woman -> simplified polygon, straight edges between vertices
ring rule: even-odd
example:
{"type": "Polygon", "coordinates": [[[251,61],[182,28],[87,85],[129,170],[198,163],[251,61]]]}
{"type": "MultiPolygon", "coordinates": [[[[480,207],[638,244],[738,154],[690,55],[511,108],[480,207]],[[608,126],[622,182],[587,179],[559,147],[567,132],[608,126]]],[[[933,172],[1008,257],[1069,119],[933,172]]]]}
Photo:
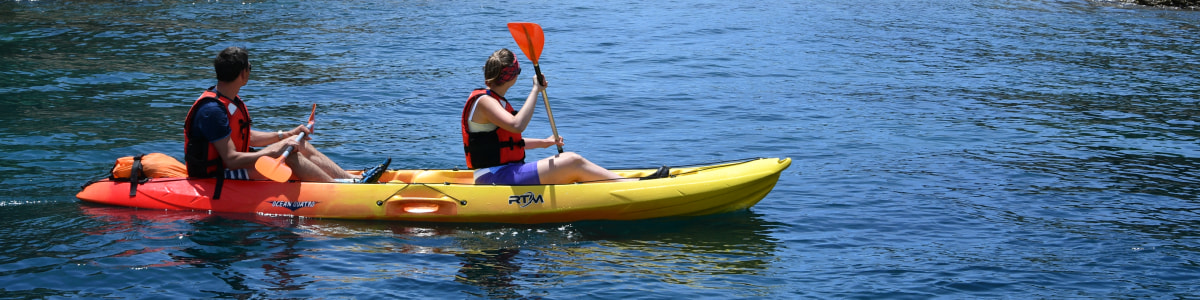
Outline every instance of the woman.
{"type": "MultiPolygon", "coordinates": [[[[468,168],[475,169],[475,184],[526,185],[564,184],[583,182],[639,180],[635,178],[625,178],[593,163],[573,152],[566,152],[533,162],[525,163],[525,148],[544,148],[556,145],[563,146],[563,141],[561,137],[556,140],[552,137],[543,139],[525,138],[521,136],[533,116],[538,94],[546,88],[535,77],[532,88],[520,110],[516,112],[504,96],[514,86],[521,69],[513,52],[507,49],[499,49],[489,57],[483,68],[486,88],[474,90],[464,106],[461,123],[468,168]]],[[[642,179],[662,178],[669,174],[669,170],[664,166],[651,176],[642,179]]]]}

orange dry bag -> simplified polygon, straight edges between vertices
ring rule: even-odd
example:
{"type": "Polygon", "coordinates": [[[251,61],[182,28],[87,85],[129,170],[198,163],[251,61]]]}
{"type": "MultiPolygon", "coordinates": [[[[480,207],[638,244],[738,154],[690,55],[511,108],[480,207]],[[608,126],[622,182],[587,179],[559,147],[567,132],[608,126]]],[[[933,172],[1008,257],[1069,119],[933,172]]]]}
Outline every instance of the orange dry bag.
{"type": "Polygon", "coordinates": [[[131,178],[134,169],[138,167],[138,178],[187,178],[187,173],[186,166],[176,159],[168,155],[161,153],[151,153],[142,155],[121,157],[116,162],[111,171],[113,179],[122,178],[131,178]]]}

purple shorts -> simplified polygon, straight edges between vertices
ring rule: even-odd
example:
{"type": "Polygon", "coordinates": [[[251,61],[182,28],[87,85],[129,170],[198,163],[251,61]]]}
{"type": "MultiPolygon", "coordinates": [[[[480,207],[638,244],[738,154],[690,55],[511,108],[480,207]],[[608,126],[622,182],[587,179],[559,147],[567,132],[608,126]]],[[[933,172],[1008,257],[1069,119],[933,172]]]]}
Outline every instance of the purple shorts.
{"type": "Polygon", "coordinates": [[[528,163],[512,163],[504,165],[487,168],[478,169],[474,171],[475,184],[521,185],[537,185],[541,184],[538,174],[537,161],[528,163]]]}

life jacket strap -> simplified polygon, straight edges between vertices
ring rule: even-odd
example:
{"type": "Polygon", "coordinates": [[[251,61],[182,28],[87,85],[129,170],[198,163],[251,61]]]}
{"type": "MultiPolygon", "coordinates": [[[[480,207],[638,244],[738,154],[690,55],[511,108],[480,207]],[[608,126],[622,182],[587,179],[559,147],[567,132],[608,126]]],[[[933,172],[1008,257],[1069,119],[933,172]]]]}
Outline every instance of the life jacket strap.
{"type": "Polygon", "coordinates": [[[225,178],[225,168],[220,168],[217,175],[216,180],[216,184],[215,186],[213,200],[219,200],[223,186],[225,178]]]}

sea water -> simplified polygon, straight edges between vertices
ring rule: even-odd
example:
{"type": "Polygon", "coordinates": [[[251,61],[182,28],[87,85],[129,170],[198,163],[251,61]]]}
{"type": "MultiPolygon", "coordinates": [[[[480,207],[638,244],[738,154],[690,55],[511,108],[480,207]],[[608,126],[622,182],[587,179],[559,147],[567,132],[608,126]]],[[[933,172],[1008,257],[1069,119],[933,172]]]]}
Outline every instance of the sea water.
{"type": "MultiPolygon", "coordinates": [[[[98,298],[672,298],[1200,298],[1200,105],[1200,12],[1144,7],[1105,1],[678,1],[0,1],[0,298],[98,298]],[[117,157],[156,151],[182,158],[182,121],[190,104],[215,81],[210,61],[225,46],[246,47],[254,67],[243,91],[258,130],[293,129],[305,120],[311,103],[319,104],[314,144],[347,169],[363,169],[391,156],[395,169],[463,167],[458,115],[471,89],[483,86],[481,67],[492,50],[517,47],[504,24],[533,21],[544,27],[546,42],[539,64],[551,83],[546,93],[566,149],[610,168],[692,164],[751,157],[792,157],[773,192],[748,211],[686,219],[529,225],[374,222],[130,209],[83,204],[73,197],[83,183],[102,177],[117,157]]],[[[521,106],[531,82],[532,63],[521,57],[525,69],[509,98],[521,106]]],[[[545,106],[539,102],[527,136],[551,136],[545,106]]],[[[532,159],[553,155],[554,149],[530,150],[532,159]]]]}

